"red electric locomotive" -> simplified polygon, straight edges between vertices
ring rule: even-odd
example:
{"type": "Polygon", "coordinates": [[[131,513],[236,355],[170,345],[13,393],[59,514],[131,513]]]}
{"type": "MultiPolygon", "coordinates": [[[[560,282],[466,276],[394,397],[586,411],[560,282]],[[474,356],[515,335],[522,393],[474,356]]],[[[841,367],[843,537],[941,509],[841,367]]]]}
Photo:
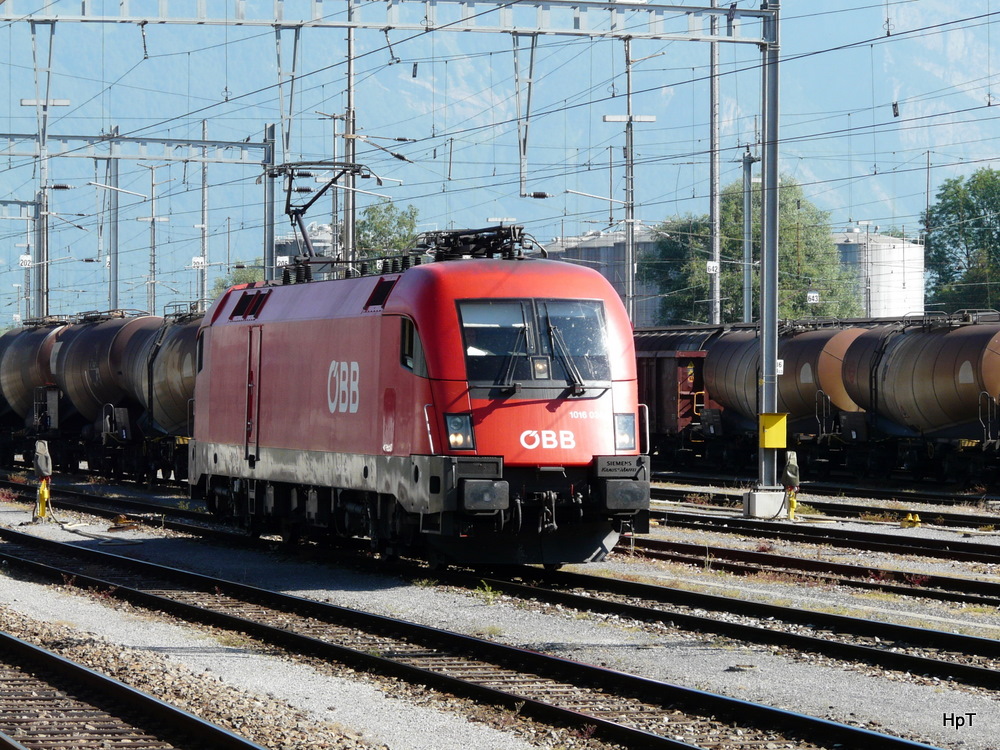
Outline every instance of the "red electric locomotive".
{"type": "MultiPolygon", "coordinates": [[[[393,553],[413,548],[434,559],[464,563],[567,563],[602,559],[622,532],[648,530],[649,463],[640,450],[640,417],[631,326],[616,292],[597,272],[573,265],[523,257],[520,227],[502,227],[476,232],[434,232],[420,255],[384,263],[380,274],[295,284],[289,271],[284,283],[235,286],[214,303],[199,331],[194,436],[190,454],[191,489],[221,516],[235,518],[257,532],[368,537],[377,550],[393,553]]],[[[312,259],[302,258],[294,276],[304,281],[312,259]]]]}

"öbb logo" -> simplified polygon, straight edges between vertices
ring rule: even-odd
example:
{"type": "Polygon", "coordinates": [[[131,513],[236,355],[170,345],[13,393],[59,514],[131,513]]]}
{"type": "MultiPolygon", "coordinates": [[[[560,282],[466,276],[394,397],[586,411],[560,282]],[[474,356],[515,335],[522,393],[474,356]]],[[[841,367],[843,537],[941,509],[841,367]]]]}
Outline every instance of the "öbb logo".
{"type": "Polygon", "coordinates": [[[327,388],[328,406],[330,413],[357,413],[359,406],[359,388],[360,370],[359,363],[355,361],[332,361],[329,368],[327,388]]]}
{"type": "Polygon", "coordinates": [[[547,449],[560,448],[566,450],[572,449],[576,447],[574,432],[567,430],[556,431],[550,430],[526,430],[520,434],[519,442],[526,450],[533,450],[538,448],[547,449]]]}

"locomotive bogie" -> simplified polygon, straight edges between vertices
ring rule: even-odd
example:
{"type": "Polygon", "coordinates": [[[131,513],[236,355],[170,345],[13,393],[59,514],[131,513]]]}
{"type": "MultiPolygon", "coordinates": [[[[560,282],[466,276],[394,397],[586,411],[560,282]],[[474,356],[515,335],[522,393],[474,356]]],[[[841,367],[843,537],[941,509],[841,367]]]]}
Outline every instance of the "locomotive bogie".
{"type": "MultiPolygon", "coordinates": [[[[631,481],[626,475],[640,469],[633,460],[627,466],[603,466],[590,477],[586,472],[571,472],[566,476],[526,469],[502,472],[500,457],[483,457],[473,460],[463,457],[426,456],[422,457],[367,457],[350,476],[362,476],[369,469],[365,486],[337,487],[237,478],[223,474],[204,477],[206,505],[222,518],[234,520],[256,533],[276,533],[288,539],[351,536],[369,538],[373,549],[385,553],[406,550],[430,553],[441,561],[488,563],[492,564],[585,562],[604,558],[622,532],[648,532],[648,484],[631,481]],[[601,497],[596,505],[582,494],[589,488],[601,497]],[[377,486],[397,488],[395,492],[379,492],[377,486]],[[409,496],[410,502],[400,502],[400,498],[409,496]]],[[[345,485],[343,469],[327,473],[327,482],[345,485]]],[[[267,473],[267,463],[256,464],[263,474],[267,473]]]]}

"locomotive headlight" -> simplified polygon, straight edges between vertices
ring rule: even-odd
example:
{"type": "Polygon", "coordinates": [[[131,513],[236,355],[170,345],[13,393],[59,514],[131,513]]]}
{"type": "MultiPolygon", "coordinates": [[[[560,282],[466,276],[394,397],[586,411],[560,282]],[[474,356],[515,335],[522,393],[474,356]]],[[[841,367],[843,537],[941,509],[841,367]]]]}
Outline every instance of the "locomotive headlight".
{"type": "Polygon", "coordinates": [[[534,357],[532,360],[533,376],[535,380],[546,380],[550,379],[550,374],[549,361],[547,357],[534,357]]]}
{"type": "Polygon", "coordinates": [[[475,450],[475,445],[474,436],[472,428],[471,414],[445,414],[445,420],[448,436],[449,447],[453,450],[475,450]]]}
{"type": "Polygon", "coordinates": [[[614,414],[615,447],[618,450],[634,450],[636,447],[636,424],[635,415],[631,413],[618,413],[614,414]]]}

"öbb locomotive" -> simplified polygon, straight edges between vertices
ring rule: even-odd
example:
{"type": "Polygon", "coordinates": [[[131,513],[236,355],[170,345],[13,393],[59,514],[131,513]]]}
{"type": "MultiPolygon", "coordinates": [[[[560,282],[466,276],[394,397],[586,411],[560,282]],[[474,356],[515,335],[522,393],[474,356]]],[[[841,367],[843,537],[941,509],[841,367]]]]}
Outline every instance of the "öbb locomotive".
{"type": "MultiPolygon", "coordinates": [[[[384,554],[410,550],[447,563],[562,563],[601,560],[622,533],[648,530],[649,467],[640,445],[641,422],[631,325],[616,292],[598,273],[580,267],[524,256],[520,227],[429,234],[419,253],[378,264],[377,273],[334,271],[328,259],[300,257],[279,282],[233,286],[199,319],[130,318],[82,321],[46,332],[59,354],[38,344],[42,329],[20,329],[2,360],[4,393],[17,348],[54,367],[23,386],[36,402],[17,410],[27,437],[47,436],[62,467],[87,459],[95,467],[142,477],[157,469],[188,477],[191,493],[219,516],[257,533],[321,537],[363,537],[384,554]],[[69,357],[73,329],[105,344],[69,357]],[[65,404],[55,425],[52,419],[59,399],[65,404]]],[[[21,392],[6,401],[21,406],[32,399],[21,392]]]]}
{"type": "Polygon", "coordinates": [[[314,532],[366,537],[387,553],[417,547],[439,560],[482,563],[526,562],[552,564],[602,559],[624,530],[643,531],[648,527],[649,472],[639,444],[640,417],[630,322],[613,288],[595,271],[523,256],[519,227],[504,227],[472,232],[442,232],[427,236],[424,248],[437,262],[383,267],[382,274],[324,281],[232,288],[213,304],[199,332],[190,483],[220,515],[240,519],[255,531],[314,532]]]}
{"type": "MultiPolygon", "coordinates": [[[[912,477],[949,481],[995,482],[1000,464],[1000,314],[995,311],[961,311],[951,315],[930,313],[898,319],[820,320],[789,321],[780,325],[778,357],[784,365],[777,381],[778,411],[788,414],[788,448],[796,451],[805,478],[818,479],[837,469],[855,476],[885,477],[893,469],[912,477]]],[[[641,400],[649,406],[653,452],[667,465],[686,466],[698,464],[735,470],[751,466],[756,456],[759,367],[758,328],[754,325],[740,324],[729,326],[674,327],[635,330],[641,400]]]]}

